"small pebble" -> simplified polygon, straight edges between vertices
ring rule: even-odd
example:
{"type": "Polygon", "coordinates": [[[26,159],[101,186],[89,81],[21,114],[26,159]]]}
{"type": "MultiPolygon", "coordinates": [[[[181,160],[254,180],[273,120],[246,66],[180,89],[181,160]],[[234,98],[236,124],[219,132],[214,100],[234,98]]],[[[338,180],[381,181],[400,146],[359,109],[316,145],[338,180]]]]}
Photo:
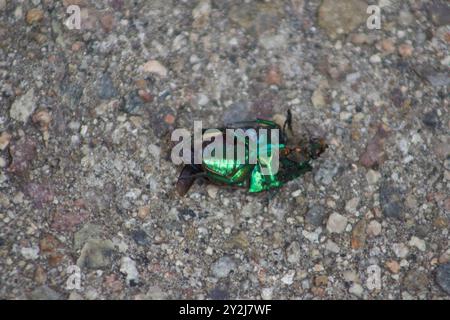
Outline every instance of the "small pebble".
{"type": "Polygon", "coordinates": [[[287,261],[292,264],[296,264],[300,261],[301,255],[300,245],[299,242],[295,241],[294,241],[287,247],[286,251],[287,261]]]}
{"type": "Polygon", "coordinates": [[[400,268],[400,266],[398,262],[394,260],[393,260],[386,262],[386,266],[391,273],[397,274],[399,272],[400,268]]]}
{"type": "Polygon", "coordinates": [[[437,267],[436,272],[436,280],[437,284],[441,287],[443,291],[450,295],[450,263],[446,263],[441,265],[437,267]]]}
{"type": "Polygon", "coordinates": [[[379,180],[381,178],[381,174],[377,171],[370,169],[369,169],[366,175],[367,182],[371,185],[375,185],[379,180]]]}
{"type": "Polygon", "coordinates": [[[162,77],[166,77],[168,73],[167,69],[158,61],[156,60],[149,60],[148,62],[143,65],[143,71],[147,73],[151,73],[156,74],[162,77]]]}
{"type": "Polygon", "coordinates": [[[397,257],[401,258],[405,258],[408,255],[409,251],[408,247],[405,244],[401,243],[395,243],[392,245],[392,249],[397,257]]]}
{"type": "Polygon", "coordinates": [[[369,42],[369,39],[367,35],[363,33],[356,33],[351,36],[351,42],[354,44],[359,45],[364,44],[369,42]]]}
{"type": "Polygon", "coordinates": [[[415,236],[411,237],[411,238],[409,242],[409,245],[415,247],[421,251],[425,251],[426,249],[426,245],[425,241],[415,236]]]}
{"type": "Polygon", "coordinates": [[[314,205],[308,210],[305,217],[305,221],[306,223],[315,227],[319,227],[323,224],[326,217],[326,212],[324,208],[322,206],[318,205],[314,205]]]}
{"type": "Polygon", "coordinates": [[[137,283],[139,278],[139,273],[136,266],[136,262],[129,257],[124,257],[121,259],[120,272],[126,275],[126,279],[129,284],[132,285],[137,283]]]}
{"type": "Polygon", "coordinates": [[[150,212],[150,207],[148,206],[142,206],[144,207],[140,207],[138,211],[137,215],[141,220],[145,220],[149,214],[150,212]]]}
{"type": "Polygon", "coordinates": [[[376,54],[374,55],[372,55],[369,60],[371,62],[369,63],[376,64],[381,63],[381,61],[382,61],[380,56],[376,54]]]}
{"type": "Polygon", "coordinates": [[[12,136],[12,135],[5,131],[0,134],[0,149],[1,151],[5,150],[8,146],[11,140],[12,136]]]}
{"type": "Polygon", "coordinates": [[[414,48],[410,45],[405,43],[406,44],[401,44],[398,49],[399,55],[404,58],[408,58],[412,56],[414,48]]]}
{"type": "Polygon", "coordinates": [[[31,25],[39,22],[43,19],[44,15],[44,13],[41,9],[35,8],[33,9],[32,9],[27,12],[26,19],[27,23],[31,25]]]}
{"type": "Polygon", "coordinates": [[[21,249],[21,253],[24,258],[30,260],[34,260],[38,258],[39,256],[39,249],[36,245],[36,247],[31,247],[27,248],[27,247],[21,249]]]}
{"type": "Polygon", "coordinates": [[[392,39],[384,39],[380,42],[380,46],[382,50],[382,51],[389,54],[395,52],[396,47],[392,39]]]}
{"type": "Polygon", "coordinates": [[[360,201],[359,197],[355,197],[348,201],[347,202],[345,206],[345,210],[350,213],[356,213],[357,208],[360,201]]]}
{"type": "Polygon", "coordinates": [[[23,95],[15,99],[14,103],[12,105],[10,110],[10,114],[11,118],[22,123],[26,123],[29,118],[36,108],[36,101],[35,92],[33,88],[31,88],[23,95]]]}
{"type": "Polygon", "coordinates": [[[111,32],[114,26],[115,20],[114,21],[114,16],[111,14],[106,14],[100,18],[100,21],[104,31],[107,32],[111,32]]]}
{"type": "Polygon", "coordinates": [[[139,89],[138,92],[139,97],[145,102],[152,102],[154,98],[153,95],[146,90],[143,89],[139,89]]]}
{"type": "Polygon", "coordinates": [[[207,186],[207,192],[210,198],[215,199],[217,196],[217,194],[219,190],[219,188],[215,185],[210,184],[210,185],[207,186]]]}
{"type": "Polygon", "coordinates": [[[381,234],[382,226],[378,221],[374,220],[370,221],[367,227],[367,234],[371,236],[377,236],[381,234]]]}
{"type": "Polygon", "coordinates": [[[356,283],[354,283],[349,289],[349,293],[354,295],[360,298],[363,296],[364,289],[363,288],[360,284],[356,283]]]}
{"type": "Polygon", "coordinates": [[[228,276],[232,271],[236,269],[236,264],[233,259],[227,256],[224,256],[212,264],[211,269],[211,271],[212,275],[218,278],[224,278],[228,276]]]}
{"type": "Polygon", "coordinates": [[[165,123],[169,124],[170,125],[174,124],[175,122],[175,117],[171,114],[167,114],[164,118],[165,123]]]}
{"type": "Polygon", "coordinates": [[[264,300],[272,300],[273,294],[273,288],[263,288],[261,292],[261,298],[264,300]]]}
{"type": "Polygon", "coordinates": [[[284,275],[281,279],[281,283],[282,282],[287,285],[291,285],[294,282],[295,270],[290,270],[289,272],[284,275]]]}
{"type": "Polygon", "coordinates": [[[279,69],[275,67],[270,67],[267,73],[265,78],[265,82],[269,85],[275,85],[279,86],[280,85],[282,81],[282,77],[281,73],[279,69]]]}
{"type": "Polygon", "coordinates": [[[332,213],[329,218],[327,224],[327,230],[331,233],[342,233],[346,228],[348,221],[346,217],[341,215],[337,213],[332,213]]]}

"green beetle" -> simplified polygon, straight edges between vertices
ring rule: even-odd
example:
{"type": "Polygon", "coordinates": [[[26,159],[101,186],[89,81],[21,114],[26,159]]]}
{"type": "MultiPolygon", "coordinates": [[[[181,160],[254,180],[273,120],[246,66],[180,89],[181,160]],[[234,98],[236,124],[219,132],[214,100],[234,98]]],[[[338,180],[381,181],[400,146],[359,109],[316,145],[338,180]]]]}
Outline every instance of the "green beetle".
{"type": "MultiPolygon", "coordinates": [[[[246,131],[250,129],[265,129],[266,136],[256,135],[233,139],[233,145],[225,145],[225,149],[230,148],[236,150],[239,143],[244,145],[246,152],[244,161],[239,161],[236,157],[230,160],[225,157],[204,157],[201,164],[186,164],[180,174],[176,186],[177,192],[182,196],[186,194],[197,178],[204,178],[210,182],[215,184],[248,189],[250,194],[281,187],[287,182],[296,178],[311,170],[310,161],[319,157],[328,148],[323,138],[313,138],[293,146],[287,142],[286,128],[292,129],[291,125],[292,117],[289,110],[287,118],[282,128],[273,121],[261,119],[235,123],[225,128],[217,129],[215,134],[221,135],[225,140],[226,129],[241,129],[246,131]],[[274,150],[278,150],[279,166],[276,173],[263,172],[263,167],[270,168],[271,162],[275,154],[274,150]],[[272,130],[279,130],[279,142],[275,144],[268,142],[272,130]],[[251,138],[257,147],[253,150],[249,146],[251,138]],[[256,158],[256,163],[248,161],[252,155],[256,158]],[[262,157],[263,152],[268,156],[262,157]]],[[[203,142],[202,153],[212,146],[211,141],[203,142]]],[[[206,128],[203,133],[207,132],[206,128]]]]}

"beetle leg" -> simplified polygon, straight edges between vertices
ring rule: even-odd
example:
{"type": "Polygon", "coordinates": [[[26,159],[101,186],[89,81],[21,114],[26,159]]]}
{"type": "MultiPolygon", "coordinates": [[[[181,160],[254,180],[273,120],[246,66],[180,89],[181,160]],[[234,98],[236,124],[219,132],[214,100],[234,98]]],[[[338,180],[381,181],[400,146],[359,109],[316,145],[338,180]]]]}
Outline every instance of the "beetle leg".
{"type": "Polygon", "coordinates": [[[287,129],[288,127],[291,132],[293,131],[292,126],[292,114],[289,108],[287,112],[287,117],[283,126],[283,133],[284,135],[286,131],[286,127],[287,129]]]}
{"type": "Polygon", "coordinates": [[[199,169],[192,165],[185,165],[182,170],[178,178],[176,185],[176,189],[178,193],[180,196],[184,196],[188,191],[194,182],[197,177],[194,175],[199,174],[198,170],[199,169]]]}

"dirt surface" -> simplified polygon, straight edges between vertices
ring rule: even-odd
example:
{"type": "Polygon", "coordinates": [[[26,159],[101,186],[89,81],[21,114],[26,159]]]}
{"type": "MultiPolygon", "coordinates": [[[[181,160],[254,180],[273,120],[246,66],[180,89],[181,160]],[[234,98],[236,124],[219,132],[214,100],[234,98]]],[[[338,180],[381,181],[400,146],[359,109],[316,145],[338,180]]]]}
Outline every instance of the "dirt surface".
{"type": "Polygon", "coordinates": [[[450,75],[450,7],[448,1],[343,0],[229,1],[210,0],[192,1],[0,0],[0,298],[7,299],[438,299],[450,298],[450,136],[449,97],[450,75]],[[197,181],[186,197],[178,197],[174,188],[180,169],[170,159],[170,132],[181,127],[193,130],[193,120],[201,120],[206,127],[218,127],[227,122],[259,117],[281,119],[289,108],[293,114],[295,132],[325,136],[330,148],[313,164],[314,170],[275,191],[252,195],[243,190],[220,188],[197,181]],[[367,28],[367,4],[380,5],[381,30],[367,28]],[[66,24],[70,4],[81,8],[81,29],[70,29],[66,24]]]}

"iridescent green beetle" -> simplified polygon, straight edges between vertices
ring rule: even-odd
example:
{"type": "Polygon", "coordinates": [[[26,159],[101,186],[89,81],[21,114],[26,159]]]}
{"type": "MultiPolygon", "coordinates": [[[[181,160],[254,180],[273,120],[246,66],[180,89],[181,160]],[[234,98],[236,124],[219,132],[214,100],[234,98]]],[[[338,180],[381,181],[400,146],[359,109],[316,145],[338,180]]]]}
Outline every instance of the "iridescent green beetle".
{"type": "MultiPolygon", "coordinates": [[[[291,122],[292,117],[289,110],[287,118],[282,128],[274,122],[269,120],[259,119],[252,121],[238,122],[224,128],[218,129],[220,134],[225,136],[226,129],[242,129],[244,130],[253,129],[257,130],[262,128],[266,129],[267,135],[270,135],[271,130],[279,130],[279,142],[276,146],[270,143],[266,143],[262,146],[261,141],[265,142],[269,139],[261,139],[261,136],[255,136],[257,148],[257,163],[251,164],[248,160],[250,155],[247,153],[244,162],[233,159],[202,158],[202,164],[188,164],[184,166],[179,176],[176,186],[177,192],[182,196],[186,194],[194,182],[198,178],[206,178],[209,182],[220,185],[235,187],[246,188],[249,192],[254,193],[281,187],[287,182],[292,180],[311,170],[310,160],[317,158],[326,150],[327,146],[323,138],[314,138],[303,141],[295,145],[290,145],[287,140],[286,127],[292,131],[291,122]],[[263,165],[267,167],[269,163],[262,163],[261,150],[263,146],[266,150],[268,155],[272,154],[271,149],[278,148],[279,160],[279,168],[276,174],[262,174],[261,169],[263,165]]],[[[232,146],[225,146],[229,148],[237,148],[236,140],[232,146]]],[[[248,139],[243,142],[247,148],[250,141],[248,139]]],[[[208,142],[203,144],[203,150],[209,146],[208,142]]],[[[263,159],[267,162],[267,158],[263,159]]]]}

